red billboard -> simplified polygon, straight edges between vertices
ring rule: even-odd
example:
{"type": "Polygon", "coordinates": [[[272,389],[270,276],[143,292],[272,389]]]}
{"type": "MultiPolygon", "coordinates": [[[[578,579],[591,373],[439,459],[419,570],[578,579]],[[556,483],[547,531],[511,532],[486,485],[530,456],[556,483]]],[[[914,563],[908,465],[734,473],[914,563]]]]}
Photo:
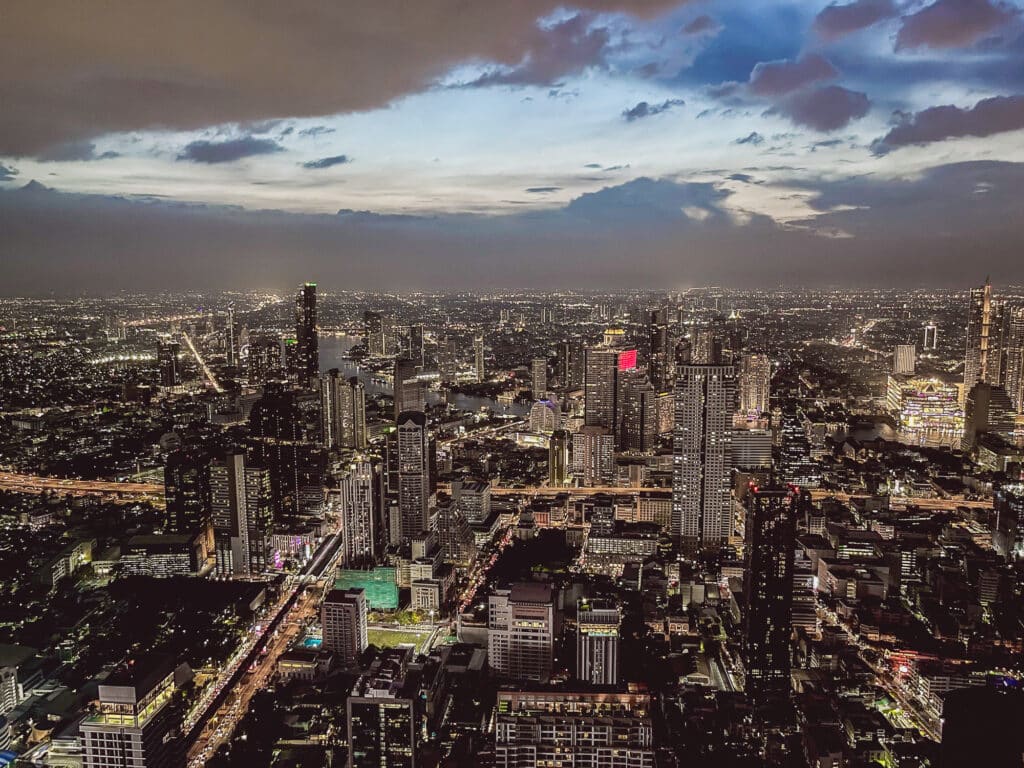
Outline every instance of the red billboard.
{"type": "Polygon", "coordinates": [[[635,369],[637,365],[637,350],[633,349],[619,353],[618,358],[618,370],[622,371],[635,369]]]}

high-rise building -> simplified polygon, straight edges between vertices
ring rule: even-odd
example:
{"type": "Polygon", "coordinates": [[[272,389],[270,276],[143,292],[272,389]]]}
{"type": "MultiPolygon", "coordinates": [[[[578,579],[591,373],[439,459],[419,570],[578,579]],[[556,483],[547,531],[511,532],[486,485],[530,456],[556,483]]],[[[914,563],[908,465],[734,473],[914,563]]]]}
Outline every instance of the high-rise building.
{"type": "Polygon", "coordinates": [[[656,388],[663,389],[671,387],[674,383],[675,371],[674,338],[669,320],[669,312],[667,308],[660,308],[651,312],[648,321],[648,336],[650,352],[649,363],[649,377],[656,388]]]}
{"type": "Polygon", "coordinates": [[[655,768],[655,754],[650,695],[640,693],[576,692],[558,691],[498,691],[495,724],[495,768],[521,768],[537,766],[589,766],[604,768],[655,768]]]}
{"type": "Polygon", "coordinates": [[[179,768],[185,765],[184,753],[180,741],[172,736],[177,725],[174,712],[175,684],[175,665],[170,657],[141,660],[118,669],[98,686],[98,708],[79,724],[83,765],[89,768],[179,768]]]}
{"type": "Polygon", "coordinates": [[[899,375],[913,375],[916,370],[916,346],[912,344],[902,344],[894,346],[893,365],[893,373],[899,375]]]}
{"type": "Polygon", "coordinates": [[[210,457],[202,450],[186,447],[172,452],[168,455],[164,470],[165,488],[165,527],[169,533],[193,534],[210,523],[211,492],[210,487],[210,457]]]}
{"type": "Polygon", "coordinates": [[[937,349],[938,341],[938,328],[934,323],[930,323],[924,326],[923,350],[933,350],[937,349]]]}
{"type": "Polygon", "coordinates": [[[1009,442],[1013,440],[1016,424],[1016,410],[1003,387],[993,385],[983,382],[977,382],[966,395],[964,414],[964,431],[963,448],[973,448],[981,434],[994,434],[1009,442]]]}
{"type": "Polygon", "coordinates": [[[414,362],[417,366],[422,367],[424,364],[424,329],[423,325],[416,324],[409,327],[408,340],[408,355],[414,362]]]}
{"type": "Polygon", "coordinates": [[[225,352],[227,365],[234,366],[237,364],[237,356],[236,333],[234,314],[234,305],[229,303],[227,314],[225,329],[225,352]]]}
{"type": "Polygon", "coordinates": [[[569,432],[563,429],[559,429],[551,434],[549,441],[548,474],[549,486],[560,487],[566,485],[571,471],[570,462],[570,454],[571,436],[569,432]]]}
{"type": "Polygon", "coordinates": [[[613,485],[615,476],[615,438],[608,428],[597,426],[583,426],[573,437],[572,464],[574,473],[581,485],[589,487],[613,485]]]}
{"type": "Polygon", "coordinates": [[[247,374],[249,385],[260,386],[280,376],[282,367],[281,339],[277,336],[260,334],[251,337],[248,345],[247,368],[247,374]]]}
{"type": "Polygon", "coordinates": [[[429,502],[431,491],[431,461],[429,453],[432,447],[425,414],[417,411],[407,411],[399,415],[397,426],[398,484],[398,509],[400,520],[402,541],[407,541],[428,528],[429,516],[429,502]]]}
{"type": "Polygon", "coordinates": [[[965,389],[969,391],[972,386],[979,381],[997,385],[1002,383],[1002,358],[1004,351],[1005,314],[1003,302],[993,296],[990,280],[986,280],[985,285],[971,290],[969,299],[964,379],[965,389]]]}
{"type": "Polygon", "coordinates": [[[546,358],[534,358],[531,362],[530,368],[531,372],[531,387],[534,398],[537,399],[542,398],[547,389],[547,362],[546,358]]]}
{"type": "Polygon", "coordinates": [[[770,396],[771,364],[767,355],[762,353],[742,355],[739,373],[739,387],[740,413],[746,417],[756,419],[770,412],[770,396]]]}
{"type": "Polygon", "coordinates": [[[475,524],[482,523],[488,519],[491,513],[492,505],[492,491],[490,482],[470,479],[453,481],[451,485],[452,502],[469,523],[475,524]]]}
{"type": "Polygon", "coordinates": [[[367,672],[358,679],[347,701],[348,757],[348,768],[414,768],[417,764],[417,748],[419,744],[419,686],[410,669],[414,655],[412,647],[386,649],[378,657],[367,672]]]}
{"type": "Polygon", "coordinates": [[[584,356],[582,346],[577,341],[564,341],[559,348],[559,373],[563,387],[567,389],[576,389],[584,384],[584,356]]]}
{"type": "Polygon", "coordinates": [[[419,374],[419,369],[413,358],[401,357],[395,360],[393,383],[395,419],[404,411],[424,411],[426,406],[426,385],[415,378],[419,374]]]}
{"type": "Polygon", "coordinates": [[[457,374],[459,365],[459,357],[455,339],[450,338],[446,336],[439,342],[437,356],[438,370],[441,384],[450,384],[457,382],[457,374]]]}
{"type": "Polygon", "coordinates": [[[796,545],[796,521],[810,504],[808,491],[773,485],[769,487],[751,488],[746,498],[747,509],[744,588],[743,656],[747,691],[756,697],[772,693],[784,693],[790,689],[790,638],[792,631],[792,610],[794,583],[794,561],[796,545]]]}
{"type": "Polygon", "coordinates": [[[363,589],[350,589],[346,590],[334,589],[326,595],[321,606],[322,642],[323,649],[334,654],[344,665],[349,667],[357,665],[360,657],[368,646],[367,631],[367,602],[363,589]]]}
{"type": "Polygon", "coordinates": [[[177,387],[181,382],[181,372],[178,358],[180,351],[180,346],[177,342],[169,341],[157,341],[157,360],[160,377],[160,385],[164,387],[177,387]]]}
{"type": "Polygon", "coordinates": [[[266,469],[246,465],[245,456],[241,453],[229,453],[224,460],[212,462],[210,469],[211,510],[216,556],[216,573],[221,576],[260,574],[268,568],[269,542],[273,519],[270,474],[266,469]]]}
{"type": "Polygon", "coordinates": [[[615,424],[617,387],[617,376],[618,350],[606,347],[594,347],[584,350],[584,415],[586,425],[613,429],[615,424]]]}
{"type": "Polygon", "coordinates": [[[319,355],[317,321],[317,292],[315,283],[305,283],[298,291],[295,304],[296,349],[293,374],[303,386],[308,386],[319,375],[319,355]]]}
{"type": "Polygon", "coordinates": [[[638,370],[619,373],[618,418],[617,442],[620,450],[636,452],[648,452],[655,449],[659,431],[657,404],[657,392],[651,383],[638,370]]]}
{"type": "Polygon", "coordinates": [[[395,345],[395,325],[393,316],[380,312],[366,310],[364,314],[364,322],[366,334],[365,341],[368,353],[374,356],[386,356],[393,354],[395,345]]]}
{"type": "Polygon", "coordinates": [[[376,560],[380,533],[378,529],[378,474],[371,462],[364,459],[356,459],[339,480],[341,529],[343,553],[343,564],[347,567],[355,567],[373,564],[376,560]]]}
{"type": "MultiPolygon", "coordinates": [[[[959,389],[956,385],[936,377],[913,377],[889,375],[887,387],[887,408],[896,419],[900,432],[905,436],[922,444],[953,445],[963,436],[964,414],[961,405],[959,389]]],[[[785,476],[788,482],[799,482],[795,477],[785,476]]]]}
{"type": "Polygon", "coordinates": [[[474,357],[474,368],[476,381],[479,383],[485,381],[486,377],[485,370],[485,363],[484,340],[483,336],[476,336],[473,343],[474,357]]]}
{"type": "Polygon", "coordinates": [[[673,435],[673,535],[694,546],[711,546],[725,544],[732,532],[731,459],[732,418],[735,407],[735,374],[733,366],[687,365],[680,368],[675,387],[675,427],[673,435]]]}
{"type": "Polygon", "coordinates": [[[592,685],[617,685],[619,678],[619,639],[622,616],[620,607],[607,600],[590,600],[581,598],[577,602],[577,661],[576,678],[592,685]]]}
{"type": "Polygon", "coordinates": [[[471,563],[476,554],[476,549],[474,537],[468,521],[455,501],[450,502],[439,507],[437,517],[437,527],[438,541],[443,557],[446,562],[462,566],[466,566],[471,563]]]}
{"type": "Polygon", "coordinates": [[[785,482],[806,487],[819,487],[822,474],[820,465],[812,459],[811,444],[803,422],[802,413],[798,411],[786,411],[782,416],[779,427],[780,443],[780,459],[779,466],[781,477],[785,482]]]}
{"type": "Polygon", "coordinates": [[[557,617],[551,585],[531,582],[516,584],[510,589],[498,589],[489,597],[488,631],[488,661],[492,669],[499,675],[517,680],[547,682],[551,677],[554,654],[554,639],[559,629],[556,625],[557,617]]]}
{"type": "Polygon", "coordinates": [[[1015,306],[1008,309],[1007,334],[1007,351],[1005,377],[1005,389],[1018,414],[1024,414],[1024,306],[1015,306]]]}
{"type": "Polygon", "coordinates": [[[367,442],[365,387],[357,377],[342,377],[338,369],[333,369],[320,377],[321,392],[322,443],[327,449],[346,448],[360,450],[365,449],[367,442]]]}

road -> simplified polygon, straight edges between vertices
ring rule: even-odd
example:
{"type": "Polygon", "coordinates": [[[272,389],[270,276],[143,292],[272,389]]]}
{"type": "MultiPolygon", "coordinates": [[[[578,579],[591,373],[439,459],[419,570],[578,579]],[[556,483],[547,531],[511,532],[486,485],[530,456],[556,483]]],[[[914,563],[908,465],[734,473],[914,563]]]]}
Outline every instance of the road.
{"type": "Polygon", "coordinates": [[[109,496],[125,501],[138,500],[162,502],[164,493],[163,484],[71,479],[29,475],[3,471],[0,475],[0,489],[28,493],[39,493],[45,491],[53,491],[74,496],[94,495],[109,496]]]}
{"type": "Polygon", "coordinates": [[[223,389],[217,381],[212,372],[186,332],[182,331],[181,335],[198,363],[206,378],[210,383],[215,392],[222,393],[223,389]]]}

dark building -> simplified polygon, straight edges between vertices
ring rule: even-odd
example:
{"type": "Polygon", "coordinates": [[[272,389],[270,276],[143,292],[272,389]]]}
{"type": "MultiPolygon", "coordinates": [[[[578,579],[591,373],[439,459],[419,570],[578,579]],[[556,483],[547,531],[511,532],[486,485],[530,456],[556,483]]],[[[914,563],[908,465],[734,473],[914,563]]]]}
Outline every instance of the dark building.
{"type": "Polygon", "coordinates": [[[982,434],[993,434],[1012,442],[1016,426],[1015,421],[1016,411],[1004,387],[994,385],[980,381],[970,388],[965,401],[965,414],[963,448],[968,449],[974,446],[982,434]]]}
{"type": "Polygon", "coordinates": [[[296,344],[293,374],[304,387],[319,374],[319,354],[318,347],[316,283],[306,283],[300,288],[296,298],[295,311],[296,344]]]}
{"type": "Polygon", "coordinates": [[[191,448],[183,448],[169,454],[164,468],[166,513],[165,526],[168,532],[181,534],[192,533],[210,522],[210,457],[203,451],[191,448]]]}
{"type": "Polygon", "coordinates": [[[415,364],[422,367],[424,364],[424,329],[422,325],[413,325],[409,327],[408,340],[408,356],[413,360],[415,364]]]}
{"type": "Polygon", "coordinates": [[[417,764],[418,730],[420,711],[419,686],[417,676],[412,669],[413,651],[410,647],[383,650],[367,672],[358,679],[347,701],[349,768],[414,768],[417,764]]]}
{"type": "Polygon", "coordinates": [[[747,507],[744,589],[745,605],[743,633],[743,657],[746,674],[746,689],[755,699],[774,693],[784,693],[790,690],[790,648],[796,538],[796,521],[810,503],[808,492],[774,485],[769,487],[752,487],[745,502],[747,507]]]}
{"type": "Polygon", "coordinates": [[[559,348],[559,374],[562,386],[567,389],[575,389],[583,386],[584,374],[584,360],[583,349],[579,342],[571,341],[564,341],[559,348]]]}
{"type": "Polygon", "coordinates": [[[661,390],[671,388],[674,382],[675,366],[675,339],[669,323],[669,313],[666,307],[651,311],[648,322],[649,364],[649,377],[655,387],[661,390]]]}
{"type": "Polygon", "coordinates": [[[426,404],[426,384],[415,379],[420,370],[420,366],[411,357],[400,357],[395,360],[393,383],[394,403],[394,417],[397,421],[399,415],[405,411],[424,411],[426,404]]]}
{"type": "Polygon", "coordinates": [[[180,351],[180,346],[177,342],[167,341],[157,341],[157,358],[161,387],[175,387],[181,383],[181,373],[178,358],[180,351]]]}
{"type": "Polygon", "coordinates": [[[549,440],[548,471],[549,484],[556,487],[565,485],[571,469],[570,462],[570,454],[571,436],[569,432],[563,429],[559,429],[554,432],[549,440]]]}

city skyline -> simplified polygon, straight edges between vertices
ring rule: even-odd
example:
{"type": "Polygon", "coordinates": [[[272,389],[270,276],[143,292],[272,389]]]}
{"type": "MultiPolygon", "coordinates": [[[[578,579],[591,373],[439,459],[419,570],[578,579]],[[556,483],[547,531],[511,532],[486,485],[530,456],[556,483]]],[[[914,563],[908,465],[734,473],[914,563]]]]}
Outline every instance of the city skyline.
{"type": "Polygon", "coordinates": [[[1024,179],[1024,24],[1019,0],[857,0],[847,3],[720,0],[584,0],[566,5],[543,0],[497,9],[433,0],[415,10],[306,3],[291,15],[208,2],[167,10],[129,3],[64,12],[26,4],[11,8],[0,36],[6,66],[0,69],[0,221],[5,294],[165,288],[178,290],[204,286],[267,289],[302,273],[358,289],[691,287],[698,285],[958,285],[964,257],[1002,284],[1023,280],[1017,191],[1024,179]]]}

